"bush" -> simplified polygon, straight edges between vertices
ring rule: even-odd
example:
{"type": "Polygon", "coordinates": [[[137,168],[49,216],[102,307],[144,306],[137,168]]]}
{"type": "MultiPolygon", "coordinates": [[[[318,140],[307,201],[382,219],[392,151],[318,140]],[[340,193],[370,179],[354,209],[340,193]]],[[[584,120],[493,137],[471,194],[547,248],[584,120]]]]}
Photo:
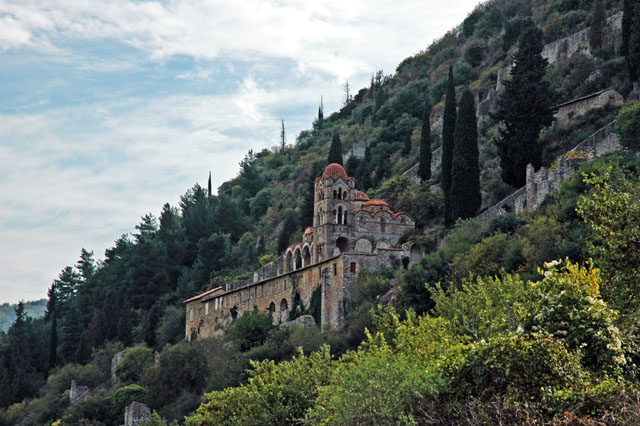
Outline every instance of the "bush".
{"type": "Polygon", "coordinates": [[[367,301],[372,302],[379,296],[387,292],[391,288],[389,272],[383,271],[379,272],[363,270],[359,272],[355,289],[354,302],[358,305],[367,301]]]}
{"type": "Polygon", "coordinates": [[[196,343],[180,343],[164,350],[160,355],[159,365],[146,371],[142,381],[149,390],[147,401],[150,407],[157,409],[175,401],[183,392],[198,394],[204,389],[206,382],[206,373],[208,369],[207,361],[199,347],[196,343]]]}
{"type": "Polygon", "coordinates": [[[632,150],[636,152],[640,152],[640,101],[626,105],[620,112],[617,117],[616,130],[620,137],[620,141],[621,145],[628,149],[632,150]]]}
{"type": "Polygon", "coordinates": [[[212,392],[206,395],[208,402],[204,404],[193,414],[186,418],[186,426],[213,425],[260,425],[264,424],[283,425],[300,424],[306,412],[315,402],[319,387],[328,383],[333,368],[328,346],[324,346],[321,350],[309,356],[300,355],[290,360],[276,365],[272,360],[252,364],[254,369],[248,383],[242,386],[217,392],[212,392]]]}
{"type": "Polygon", "coordinates": [[[137,347],[130,348],[119,363],[116,372],[119,380],[123,383],[137,383],[139,380],[144,370],[154,365],[154,354],[152,350],[142,345],[135,346],[137,347]]]}
{"type": "Polygon", "coordinates": [[[497,337],[489,341],[472,344],[464,362],[461,366],[455,366],[451,373],[453,377],[451,388],[459,398],[466,399],[470,396],[485,399],[506,394],[514,401],[542,401],[547,390],[571,388],[574,384],[579,383],[587,377],[581,369],[580,364],[564,344],[548,336],[543,335],[523,336],[514,335],[497,337]]]}
{"type": "Polygon", "coordinates": [[[275,327],[271,315],[259,312],[258,310],[254,310],[246,312],[233,323],[227,331],[226,336],[237,344],[239,349],[243,352],[264,343],[270,331],[275,327]]]}

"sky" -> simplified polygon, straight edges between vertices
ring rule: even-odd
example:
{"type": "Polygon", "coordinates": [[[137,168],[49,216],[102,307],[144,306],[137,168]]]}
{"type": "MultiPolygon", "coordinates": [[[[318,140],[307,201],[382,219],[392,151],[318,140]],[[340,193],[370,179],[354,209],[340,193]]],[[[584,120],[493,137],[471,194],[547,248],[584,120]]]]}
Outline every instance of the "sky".
{"type": "Polygon", "coordinates": [[[279,0],[0,0],[0,303],[40,299],[63,268],[76,263],[82,247],[93,252],[98,260],[122,233],[131,233],[147,212],[158,216],[165,202],[177,206],[180,196],[196,183],[206,186],[209,170],[212,174],[213,189],[237,174],[239,163],[250,149],[257,151],[278,145],[281,118],[285,120],[287,143],[294,144],[297,133],[312,126],[322,95],[326,116],[342,104],[344,83],[348,80],[352,93],[368,85],[372,73],[380,69],[390,75],[402,59],[415,54],[462,22],[479,0],[343,0],[339,1],[279,0]]]}

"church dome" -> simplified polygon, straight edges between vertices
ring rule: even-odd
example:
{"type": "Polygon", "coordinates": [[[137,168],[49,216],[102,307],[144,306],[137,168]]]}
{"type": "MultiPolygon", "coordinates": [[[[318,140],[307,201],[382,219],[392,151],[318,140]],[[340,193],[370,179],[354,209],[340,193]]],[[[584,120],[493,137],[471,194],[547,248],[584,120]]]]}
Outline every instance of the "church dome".
{"type": "Polygon", "coordinates": [[[344,181],[348,181],[348,177],[344,168],[340,164],[334,163],[330,163],[325,169],[322,175],[322,180],[329,178],[333,179],[334,181],[341,177],[344,181]]]}

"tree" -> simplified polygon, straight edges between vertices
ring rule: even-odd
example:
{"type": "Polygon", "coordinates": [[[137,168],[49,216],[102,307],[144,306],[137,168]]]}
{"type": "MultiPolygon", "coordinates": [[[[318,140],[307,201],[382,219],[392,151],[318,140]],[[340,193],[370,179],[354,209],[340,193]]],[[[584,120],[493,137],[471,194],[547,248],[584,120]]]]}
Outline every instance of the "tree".
{"type": "Polygon", "coordinates": [[[498,100],[498,109],[495,118],[502,123],[499,136],[496,142],[500,159],[501,171],[503,181],[511,186],[520,187],[526,183],[526,167],[530,162],[537,170],[541,165],[542,150],[538,142],[540,131],[553,122],[554,116],[553,104],[555,96],[548,83],[544,79],[548,62],[542,55],[542,31],[535,28],[525,32],[520,40],[518,52],[515,56],[514,66],[510,73],[511,79],[505,81],[505,90],[498,100]]]}
{"type": "Polygon", "coordinates": [[[638,136],[640,133],[640,102],[635,102],[624,107],[617,116],[616,123],[616,130],[619,135],[621,145],[628,149],[636,152],[640,152],[640,139],[638,136]]]}
{"type": "Polygon", "coordinates": [[[280,253],[284,252],[289,245],[290,238],[297,229],[297,224],[296,217],[292,211],[286,217],[281,230],[278,236],[277,248],[277,252],[280,253]]]}
{"type": "Polygon", "coordinates": [[[350,93],[349,83],[347,79],[343,87],[345,96],[344,105],[347,106],[351,103],[352,99],[352,97],[350,93]]]}
{"type": "Polygon", "coordinates": [[[473,94],[467,89],[462,95],[456,123],[454,148],[451,172],[451,181],[450,198],[452,219],[464,218],[463,219],[474,217],[481,205],[479,157],[477,138],[477,124],[473,94]]]}
{"type": "Polygon", "coordinates": [[[602,0],[595,0],[592,12],[590,32],[589,34],[590,38],[589,41],[591,49],[594,50],[601,47],[604,27],[606,24],[606,11],[602,0]]]}
{"type": "Polygon", "coordinates": [[[285,153],[286,139],[286,134],[285,129],[284,120],[285,119],[281,118],[281,130],[280,134],[281,144],[281,152],[285,153]]]}
{"type": "Polygon", "coordinates": [[[208,197],[211,197],[212,195],[212,186],[211,175],[211,171],[209,172],[208,183],[208,197]]]}
{"type": "Polygon", "coordinates": [[[328,164],[335,163],[342,165],[343,163],[342,150],[342,146],[340,140],[339,134],[336,132],[333,136],[329,151],[328,160],[328,164]]]}
{"type": "Polygon", "coordinates": [[[640,13],[635,5],[636,1],[634,0],[624,0],[622,26],[622,34],[621,55],[625,56],[627,63],[629,72],[630,80],[634,82],[638,80],[638,66],[637,62],[638,58],[636,57],[635,68],[632,59],[632,50],[633,38],[636,39],[636,45],[635,49],[637,55],[637,50],[640,49],[637,45],[640,41],[637,39],[638,35],[636,31],[635,38],[633,32],[635,25],[639,25],[640,17],[639,18],[640,13]]]}
{"type": "Polygon", "coordinates": [[[640,5],[635,3],[633,11],[633,15],[630,29],[627,60],[631,81],[634,82],[634,88],[638,91],[638,86],[637,84],[640,79],[640,5]]]}
{"type": "Polygon", "coordinates": [[[45,320],[49,320],[51,324],[50,327],[49,356],[49,370],[57,365],[57,324],[56,295],[55,284],[52,284],[48,292],[49,299],[45,316],[45,320]]]}
{"type": "Polygon", "coordinates": [[[450,65],[447,91],[445,101],[442,136],[442,157],[441,168],[442,172],[441,181],[441,186],[443,191],[445,203],[444,214],[444,218],[445,226],[450,227],[452,222],[450,193],[451,185],[451,171],[453,155],[456,120],[456,98],[454,80],[453,67],[450,65]]]}
{"type": "Polygon", "coordinates": [[[420,143],[420,150],[419,165],[417,174],[423,182],[428,181],[431,176],[431,139],[430,120],[431,106],[427,96],[425,100],[422,122],[422,127],[420,143]]]}
{"type": "Polygon", "coordinates": [[[317,125],[318,128],[321,128],[323,124],[324,119],[323,102],[322,95],[320,105],[318,110],[317,125]]]}

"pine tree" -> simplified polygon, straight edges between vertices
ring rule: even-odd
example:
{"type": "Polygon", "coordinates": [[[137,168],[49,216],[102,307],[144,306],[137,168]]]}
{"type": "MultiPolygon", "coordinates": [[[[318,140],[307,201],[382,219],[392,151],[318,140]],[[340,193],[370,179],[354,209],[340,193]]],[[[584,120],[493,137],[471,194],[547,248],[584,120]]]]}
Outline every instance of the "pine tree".
{"type": "Polygon", "coordinates": [[[542,31],[535,28],[526,31],[521,38],[518,52],[515,57],[515,64],[510,74],[511,78],[505,82],[505,90],[499,99],[497,112],[494,117],[502,123],[499,137],[496,142],[500,159],[502,178],[505,183],[515,187],[522,187],[526,181],[526,167],[530,162],[537,169],[541,164],[542,150],[538,142],[540,130],[553,123],[554,116],[553,105],[555,94],[544,79],[548,62],[541,54],[543,45],[542,31]]]}
{"type": "Polygon", "coordinates": [[[445,226],[449,227],[453,223],[452,219],[450,194],[451,184],[451,171],[453,155],[456,119],[456,97],[453,71],[453,67],[449,66],[449,74],[448,85],[445,102],[443,121],[442,138],[441,185],[444,196],[445,205],[444,208],[444,218],[445,226]]]}
{"type": "Polygon", "coordinates": [[[57,364],[57,324],[56,295],[55,284],[52,284],[48,292],[48,301],[47,308],[44,319],[50,321],[51,325],[50,324],[49,358],[49,369],[54,368],[57,364]]]}
{"type": "Polygon", "coordinates": [[[328,164],[335,163],[342,165],[343,163],[342,150],[342,146],[340,140],[339,134],[336,132],[333,137],[329,152],[328,159],[328,164]]]}
{"type": "Polygon", "coordinates": [[[431,178],[431,137],[430,122],[431,106],[427,96],[425,102],[423,111],[420,147],[420,152],[418,172],[417,173],[423,183],[431,178]]]}
{"type": "Polygon", "coordinates": [[[467,89],[462,95],[458,112],[455,131],[455,140],[451,173],[451,182],[450,197],[453,221],[459,218],[464,219],[474,217],[481,205],[479,157],[477,138],[477,126],[475,102],[471,91],[467,89]]]}
{"type": "Polygon", "coordinates": [[[602,0],[595,0],[592,12],[590,32],[589,34],[590,38],[589,40],[591,49],[594,50],[602,46],[602,40],[604,27],[606,24],[606,11],[602,0]]]}

